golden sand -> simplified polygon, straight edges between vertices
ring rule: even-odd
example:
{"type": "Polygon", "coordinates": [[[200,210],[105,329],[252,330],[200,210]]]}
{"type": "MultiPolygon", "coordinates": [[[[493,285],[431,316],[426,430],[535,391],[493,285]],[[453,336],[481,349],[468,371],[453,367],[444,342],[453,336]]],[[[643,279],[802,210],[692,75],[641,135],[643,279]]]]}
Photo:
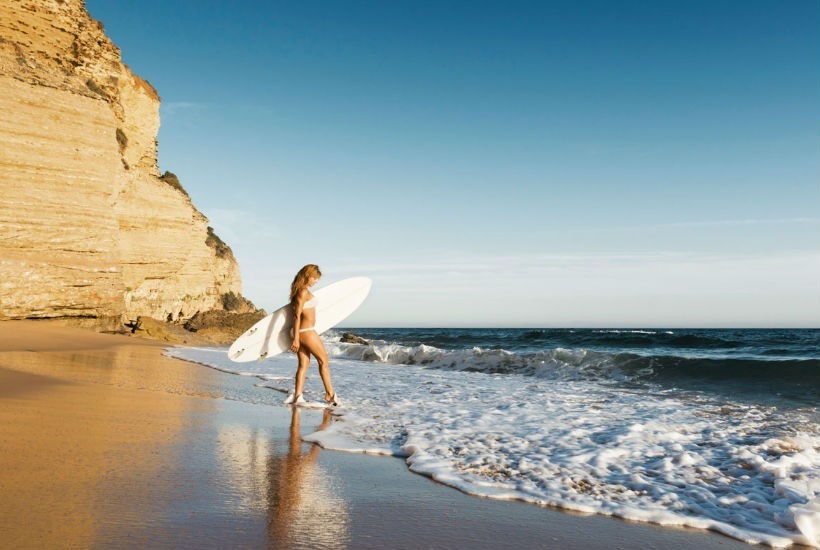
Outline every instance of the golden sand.
{"type": "Polygon", "coordinates": [[[152,477],[167,467],[168,451],[193,411],[206,412],[213,407],[213,400],[172,395],[163,390],[180,386],[185,376],[209,376],[195,367],[161,356],[162,347],[143,341],[54,326],[40,322],[6,322],[0,329],[0,473],[0,512],[3,543],[9,547],[87,547],[94,544],[96,530],[102,519],[99,513],[102,486],[115,485],[129,492],[129,499],[140,500],[139,491],[147,488],[126,480],[152,477]],[[156,392],[134,388],[154,388],[156,392]]]}

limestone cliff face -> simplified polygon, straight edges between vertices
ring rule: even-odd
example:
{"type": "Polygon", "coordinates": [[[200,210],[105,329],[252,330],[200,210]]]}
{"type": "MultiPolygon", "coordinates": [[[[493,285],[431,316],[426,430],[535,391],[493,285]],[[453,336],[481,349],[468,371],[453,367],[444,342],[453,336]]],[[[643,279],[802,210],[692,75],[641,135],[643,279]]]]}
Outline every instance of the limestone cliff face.
{"type": "Polygon", "coordinates": [[[192,316],[197,310],[222,309],[222,294],[242,292],[239,271],[231,251],[209,231],[206,218],[194,208],[186,194],[160,177],[156,156],[160,98],[150,84],[135,75],[122,62],[118,48],[104,35],[102,25],[90,17],[81,0],[13,0],[0,3],[0,318],[142,315],[163,319],[192,316]]]}

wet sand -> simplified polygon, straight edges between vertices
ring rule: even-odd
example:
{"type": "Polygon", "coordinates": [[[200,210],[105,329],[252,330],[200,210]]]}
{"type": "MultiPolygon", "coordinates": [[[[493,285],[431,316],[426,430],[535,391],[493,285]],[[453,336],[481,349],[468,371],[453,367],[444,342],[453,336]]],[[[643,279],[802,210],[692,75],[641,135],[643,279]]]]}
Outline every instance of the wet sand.
{"type": "Polygon", "coordinates": [[[163,346],[148,341],[57,326],[45,321],[0,321],[0,542],[8,548],[85,548],[89,547],[216,548],[625,548],[749,548],[746,544],[712,533],[686,529],[663,528],[597,516],[584,516],[526,504],[474,498],[409,472],[401,459],[325,451],[298,438],[336,420],[325,411],[293,409],[270,405],[270,390],[254,387],[254,381],[162,356],[163,346]]]}

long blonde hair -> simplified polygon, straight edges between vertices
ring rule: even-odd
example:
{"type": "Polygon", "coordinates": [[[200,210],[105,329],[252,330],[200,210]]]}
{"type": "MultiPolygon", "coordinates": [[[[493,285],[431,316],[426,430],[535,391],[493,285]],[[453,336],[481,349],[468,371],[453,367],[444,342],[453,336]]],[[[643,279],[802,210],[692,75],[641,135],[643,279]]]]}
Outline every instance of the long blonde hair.
{"type": "Polygon", "coordinates": [[[290,299],[291,304],[293,304],[296,298],[301,291],[307,287],[310,278],[315,277],[320,278],[322,274],[318,266],[314,264],[308,264],[301,268],[294,278],[291,286],[290,299]]]}

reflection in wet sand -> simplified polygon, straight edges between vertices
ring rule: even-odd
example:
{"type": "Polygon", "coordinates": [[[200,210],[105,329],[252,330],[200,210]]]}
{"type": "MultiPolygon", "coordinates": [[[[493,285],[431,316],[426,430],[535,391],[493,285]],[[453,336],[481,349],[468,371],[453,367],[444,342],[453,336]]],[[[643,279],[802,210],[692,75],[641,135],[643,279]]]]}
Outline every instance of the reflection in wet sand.
{"type": "MultiPolygon", "coordinates": [[[[231,488],[235,496],[232,501],[235,513],[243,515],[264,514],[267,518],[267,531],[268,545],[273,548],[314,547],[328,548],[345,547],[348,542],[348,508],[334,475],[329,475],[317,461],[321,449],[316,445],[303,443],[301,439],[301,423],[303,413],[314,418],[315,411],[306,413],[297,407],[292,407],[288,441],[284,443],[281,439],[271,440],[268,432],[241,422],[223,425],[217,435],[215,456],[221,470],[220,484],[231,488]]],[[[317,430],[324,429],[331,421],[330,411],[325,410],[317,430]]]]}
{"type": "MultiPolygon", "coordinates": [[[[321,448],[311,444],[304,453],[305,444],[301,441],[300,426],[301,409],[293,406],[287,455],[272,455],[268,461],[269,497],[269,541],[271,546],[282,547],[304,546],[333,548],[346,546],[348,518],[346,502],[339,496],[340,491],[330,483],[333,477],[326,474],[315,462],[321,448]]],[[[324,429],[331,421],[330,411],[324,410],[322,423],[316,430],[324,429]]]]}
{"type": "Polygon", "coordinates": [[[265,514],[268,508],[267,495],[267,477],[266,464],[274,449],[268,434],[249,424],[240,423],[227,425],[220,427],[216,443],[217,459],[222,472],[223,484],[232,487],[236,495],[233,505],[236,512],[242,513],[253,512],[265,514]]]}

